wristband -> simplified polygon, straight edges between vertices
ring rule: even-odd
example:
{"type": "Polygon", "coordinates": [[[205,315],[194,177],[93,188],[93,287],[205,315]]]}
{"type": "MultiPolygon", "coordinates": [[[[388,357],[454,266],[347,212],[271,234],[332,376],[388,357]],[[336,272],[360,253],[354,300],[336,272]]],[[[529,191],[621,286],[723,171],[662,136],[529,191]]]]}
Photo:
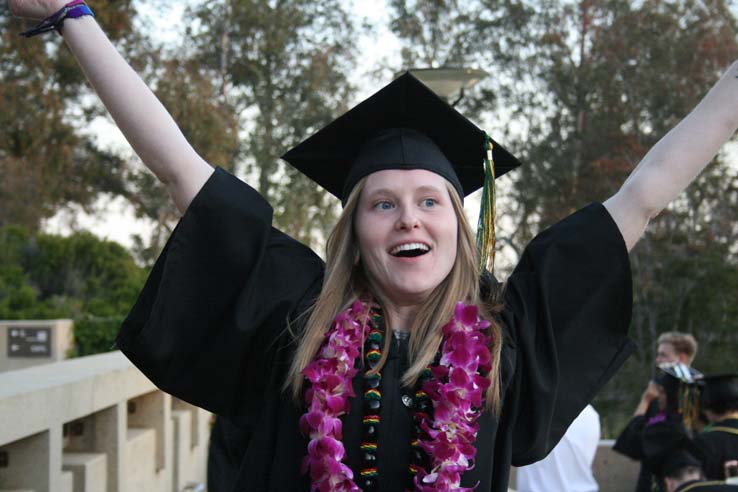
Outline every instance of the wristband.
{"type": "Polygon", "coordinates": [[[45,19],[33,28],[21,33],[23,37],[32,37],[49,31],[56,30],[61,34],[62,25],[64,21],[69,18],[77,18],[88,15],[94,17],[92,10],[85,4],[84,0],[73,0],[58,11],[45,19]]]}

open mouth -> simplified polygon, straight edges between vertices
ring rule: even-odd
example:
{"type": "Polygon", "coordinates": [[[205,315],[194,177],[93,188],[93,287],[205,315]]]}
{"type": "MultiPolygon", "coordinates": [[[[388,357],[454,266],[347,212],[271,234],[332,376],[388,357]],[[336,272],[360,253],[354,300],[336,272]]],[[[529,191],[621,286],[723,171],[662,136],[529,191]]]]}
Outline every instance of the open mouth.
{"type": "Polygon", "coordinates": [[[392,256],[408,258],[421,256],[429,252],[431,248],[427,245],[422,243],[406,243],[394,247],[389,252],[392,256]]]}

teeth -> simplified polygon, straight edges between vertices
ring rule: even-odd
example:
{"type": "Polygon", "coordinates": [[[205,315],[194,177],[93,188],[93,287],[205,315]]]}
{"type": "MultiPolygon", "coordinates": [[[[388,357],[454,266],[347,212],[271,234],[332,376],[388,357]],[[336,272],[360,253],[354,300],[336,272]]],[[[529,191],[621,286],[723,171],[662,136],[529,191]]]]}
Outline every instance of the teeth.
{"type": "Polygon", "coordinates": [[[424,251],[429,251],[430,249],[428,246],[422,243],[408,243],[402,244],[397,246],[390,251],[390,254],[394,255],[402,251],[416,250],[417,249],[424,251]]]}

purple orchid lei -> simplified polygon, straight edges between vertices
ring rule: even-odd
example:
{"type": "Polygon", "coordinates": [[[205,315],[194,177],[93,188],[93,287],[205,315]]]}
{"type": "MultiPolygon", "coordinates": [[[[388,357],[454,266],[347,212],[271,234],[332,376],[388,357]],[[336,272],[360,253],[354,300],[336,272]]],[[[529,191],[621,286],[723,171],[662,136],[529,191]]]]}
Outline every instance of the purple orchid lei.
{"type": "Polygon", "coordinates": [[[434,404],[433,419],[424,419],[420,425],[428,437],[420,439],[420,445],[431,459],[432,470],[427,474],[421,469],[414,479],[417,492],[452,491],[466,492],[474,489],[460,487],[461,476],[471,465],[476,453],[474,444],[479,428],[477,420],[484,405],[484,394],[490,383],[486,376],[491,368],[491,358],[489,349],[490,337],[486,334],[491,323],[479,318],[477,306],[457,303],[453,319],[441,329],[444,337],[441,347],[441,357],[439,365],[431,368],[434,377],[422,386],[434,404]]]}
{"type": "MultiPolygon", "coordinates": [[[[476,451],[474,445],[479,427],[476,422],[484,405],[484,393],[489,385],[489,379],[484,376],[491,369],[491,358],[489,350],[490,337],[486,334],[491,323],[479,318],[477,307],[459,302],[456,306],[453,318],[442,329],[443,337],[439,364],[431,368],[434,377],[422,385],[434,407],[433,418],[424,419],[420,425],[426,435],[419,438],[420,445],[430,458],[431,471],[420,469],[414,480],[416,492],[466,492],[474,489],[460,487],[461,475],[471,467],[476,451]]],[[[302,473],[311,472],[311,492],[360,492],[360,488],[354,483],[352,470],[343,462],[345,451],[342,441],[342,416],[349,411],[349,398],[355,396],[351,381],[358,371],[356,361],[361,354],[360,349],[371,328],[369,307],[358,299],[352,306],[339,314],[314,360],[302,372],[311,384],[305,395],[307,411],[300,419],[301,432],[309,437],[308,452],[302,463],[302,473]]]]}
{"type": "Polygon", "coordinates": [[[340,313],[335,319],[333,328],[326,333],[326,339],[315,358],[303,371],[304,376],[310,381],[311,387],[304,393],[308,411],[300,418],[301,431],[309,437],[308,452],[302,463],[302,472],[306,473],[309,469],[311,477],[311,492],[359,492],[360,488],[354,483],[352,470],[342,462],[346,452],[342,442],[342,424],[340,417],[349,410],[349,398],[355,396],[351,381],[358,371],[355,362],[360,355],[360,348],[370,329],[368,307],[357,299],[351,307],[340,313]]]}

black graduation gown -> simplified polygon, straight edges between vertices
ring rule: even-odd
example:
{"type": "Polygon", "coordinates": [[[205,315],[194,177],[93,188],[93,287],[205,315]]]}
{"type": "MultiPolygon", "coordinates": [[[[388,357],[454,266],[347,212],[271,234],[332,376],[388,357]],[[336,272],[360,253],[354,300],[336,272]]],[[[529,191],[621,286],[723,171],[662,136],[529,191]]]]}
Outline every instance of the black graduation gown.
{"type": "Polygon", "coordinates": [[[698,492],[738,492],[738,485],[730,484],[726,484],[720,481],[690,481],[679,486],[674,492],[691,492],[689,491],[698,492]]]}
{"type": "Polygon", "coordinates": [[[694,441],[704,454],[704,463],[703,468],[708,479],[715,480],[721,480],[725,479],[724,467],[724,461],[734,460],[738,460],[738,419],[726,419],[715,423],[705,428],[702,433],[696,436],[694,441]]]}
{"type": "Polygon", "coordinates": [[[239,468],[250,439],[249,433],[222,417],[216,417],[211,429],[208,452],[207,471],[207,492],[231,492],[237,480],[239,468]]]}
{"type": "MultiPolygon", "coordinates": [[[[648,420],[658,413],[658,402],[652,402],[645,415],[636,416],[631,419],[616,440],[612,449],[637,461],[643,461],[642,438],[643,430],[648,420]]],[[[635,488],[635,492],[652,492],[653,487],[654,477],[646,467],[641,464],[638,478],[635,488]]]]}
{"type": "MultiPolygon", "coordinates": [[[[323,262],[309,249],[271,226],[272,210],[256,191],[219,168],[195,197],[154,266],[140,296],[122,326],[117,346],[162,390],[225,417],[242,430],[245,450],[235,490],[259,492],[309,491],[308,477],[300,474],[300,466],[308,441],[299,433],[298,420],[304,410],[281,390],[295,346],[293,334],[300,326],[299,315],[313,303],[322,286],[323,262]]],[[[612,218],[601,204],[592,204],[540,234],[527,248],[506,286],[501,363],[502,379],[502,407],[498,416],[485,412],[479,419],[476,467],[464,474],[462,485],[471,486],[479,481],[478,491],[506,491],[510,464],[521,466],[543,458],[558,441],[572,421],[633,351],[634,345],[626,336],[631,314],[632,291],[629,261],[624,241],[612,218]]],[[[380,490],[395,492],[405,485],[409,453],[410,415],[401,398],[404,390],[399,386],[400,364],[395,345],[383,371],[382,404],[378,459],[380,490]]],[[[354,398],[343,429],[348,465],[358,471],[361,398],[354,398]]]]}

